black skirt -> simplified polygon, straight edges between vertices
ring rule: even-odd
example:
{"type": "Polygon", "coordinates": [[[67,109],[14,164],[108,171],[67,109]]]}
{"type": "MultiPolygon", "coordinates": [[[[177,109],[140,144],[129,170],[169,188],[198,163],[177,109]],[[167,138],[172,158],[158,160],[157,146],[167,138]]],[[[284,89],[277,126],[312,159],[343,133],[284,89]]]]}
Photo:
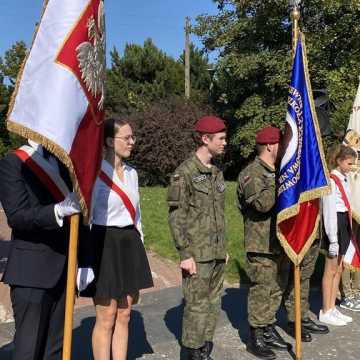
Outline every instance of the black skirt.
{"type": "Polygon", "coordinates": [[[129,294],[133,295],[137,294],[139,290],[152,287],[153,283],[150,267],[142,241],[139,232],[132,226],[122,228],[106,226],[93,225],[91,231],[91,238],[95,245],[96,253],[95,279],[86,293],[87,296],[106,299],[120,299],[129,294]]]}
{"type": "MultiPolygon", "coordinates": [[[[345,255],[351,240],[352,232],[349,220],[349,217],[348,212],[337,212],[338,235],[339,251],[339,255],[341,256],[345,255]]],[[[322,248],[323,249],[327,251],[328,251],[329,247],[330,244],[327,236],[326,235],[325,230],[324,232],[322,248]]]]}

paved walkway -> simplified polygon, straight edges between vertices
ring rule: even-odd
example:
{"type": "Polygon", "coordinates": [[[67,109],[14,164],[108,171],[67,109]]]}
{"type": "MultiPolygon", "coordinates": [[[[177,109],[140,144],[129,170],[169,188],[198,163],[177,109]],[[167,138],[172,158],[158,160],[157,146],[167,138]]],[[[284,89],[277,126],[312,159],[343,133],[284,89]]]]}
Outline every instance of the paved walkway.
{"type": "MultiPolygon", "coordinates": [[[[167,359],[174,360],[179,359],[180,348],[178,343],[181,331],[180,321],[183,308],[181,302],[181,289],[176,287],[148,293],[142,296],[141,303],[135,306],[131,316],[129,354],[129,359],[141,359],[156,360],[167,359]]],[[[247,360],[256,359],[245,351],[245,345],[248,334],[248,325],[246,319],[246,289],[226,288],[222,301],[222,310],[215,338],[214,359],[229,360],[242,359],[247,360]]],[[[303,359],[310,360],[328,360],[332,359],[349,360],[358,360],[360,347],[360,314],[351,313],[354,317],[354,323],[344,327],[331,327],[329,335],[313,335],[313,342],[303,344],[303,359]]],[[[75,313],[73,340],[73,359],[91,359],[91,350],[90,346],[91,330],[94,323],[94,310],[92,306],[78,307],[75,313]]],[[[0,360],[9,360],[12,348],[11,341],[13,333],[13,323],[0,324],[0,360]]],[[[278,315],[279,321],[279,330],[291,344],[295,343],[282,329],[286,321],[284,312],[280,311],[278,315]]],[[[313,292],[311,298],[312,311],[318,312],[320,293],[313,292]]],[[[278,359],[292,359],[295,355],[291,352],[278,352],[278,359]]]]}

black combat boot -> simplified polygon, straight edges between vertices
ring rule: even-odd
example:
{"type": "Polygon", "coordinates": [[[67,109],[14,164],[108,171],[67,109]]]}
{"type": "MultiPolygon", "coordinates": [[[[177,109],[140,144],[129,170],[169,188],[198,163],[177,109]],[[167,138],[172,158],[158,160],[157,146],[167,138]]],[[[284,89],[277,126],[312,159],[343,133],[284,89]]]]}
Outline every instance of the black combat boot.
{"type": "Polygon", "coordinates": [[[202,352],[202,359],[205,360],[213,360],[213,359],[210,355],[213,348],[213,343],[210,341],[206,341],[204,346],[201,348],[202,352]]]}
{"type": "Polygon", "coordinates": [[[329,328],[325,325],[320,324],[316,323],[311,319],[308,317],[303,319],[302,320],[302,328],[307,330],[311,333],[318,334],[325,334],[329,333],[329,328]]]}
{"type": "Polygon", "coordinates": [[[187,348],[187,352],[188,356],[187,355],[187,360],[203,360],[202,353],[202,349],[197,349],[187,348]]]}
{"type": "Polygon", "coordinates": [[[284,341],[284,340],[275,328],[275,326],[273,325],[269,325],[265,327],[264,332],[264,340],[266,344],[267,345],[278,350],[283,350],[287,351],[291,348],[290,344],[284,341]]]}
{"type": "Polygon", "coordinates": [[[247,351],[251,353],[257,357],[262,359],[271,360],[276,359],[276,355],[266,344],[264,340],[264,328],[250,328],[250,337],[246,347],[247,351]]]}
{"type": "MultiPolygon", "coordinates": [[[[310,331],[305,327],[304,327],[302,323],[301,330],[301,338],[302,342],[310,342],[312,341],[312,337],[310,331]]],[[[288,334],[294,338],[295,338],[295,323],[290,321],[288,323],[287,332],[288,334]]]]}

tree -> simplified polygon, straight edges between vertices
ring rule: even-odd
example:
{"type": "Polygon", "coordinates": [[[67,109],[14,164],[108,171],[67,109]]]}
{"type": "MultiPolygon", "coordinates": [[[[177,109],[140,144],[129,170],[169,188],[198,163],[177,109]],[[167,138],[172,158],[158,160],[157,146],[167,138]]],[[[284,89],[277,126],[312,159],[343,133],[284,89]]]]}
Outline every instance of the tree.
{"type": "Polygon", "coordinates": [[[107,106],[114,111],[122,111],[125,109],[144,109],[146,105],[152,102],[171,95],[181,95],[183,92],[183,66],[157,48],[150,39],[146,39],[143,46],[132,44],[127,44],[122,58],[119,54],[115,47],[111,53],[112,64],[107,77],[107,91],[108,95],[107,106]]]}
{"type": "MultiPolygon", "coordinates": [[[[147,39],[142,46],[134,44],[127,44],[122,57],[115,47],[111,52],[111,67],[108,71],[107,82],[107,107],[113,111],[119,112],[125,109],[131,109],[144,110],[147,105],[165,98],[175,96],[183,96],[184,92],[184,60],[182,55],[178,61],[170,57],[156,47],[150,39],[147,39]]],[[[208,59],[200,50],[191,45],[191,72],[192,100],[200,102],[206,102],[208,98],[209,89],[211,81],[208,59]]]]}
{"type": "MultiPolygon", "coordinates": [[[[233,132],[231,140],[244,159],[250,158],[254,148],[254,132],[266,124],[274,123],[279,125],[284,123],[287,95],[291,66],[291,32],[292,28],[288,0],[213,0],[218,5],[219,13],[214,16],[199,16],[195,30],[202,40],[207,51],[219,50],[219,61],[216,66],[215,81],[212,93],[212,101],[217,111],[230,120],[233,132]]],[[[360,58],[360,25],[360,3],[355,0],[329,0],[325,2],[321,0],[304,0],[302,5],[300,26],[306,35],[309,58],[310,75],[313,88],[326,88],[331,102],[334,106],[331,113],[331,122],[335,133],[346,127],[357,87],[360,58]]]]}
{"type": "Polygon", "coordinates": [[[195,150],[196,146],[193,136],[194,126],[197,120],[204,115],[211,114],[212,110],[208,107],[191,101],[185,102],[182,97],[169,97],[153,103],[147,107],[146,111],[135,112],[130,115],[138,138],[134,153],[132,162],[137,167],[141,184],[146,185],[167,184],[170,176],[181,162],[188,158],[191,152],[195,150]]]}
{"type": "Polygon", "coordinates": [[[8,150],[19,146],[24,141],[20,137],[7,131],[5,122],[11,95],[14,90],[14,86],[22,63],[26,55],[26,46],[24,42],[20,41],[14,44],[10,49],[5,52],[4,59],[0,58],[0,156],[4,155],[8,150]]]}
{"type": "Polygon", "coordinates": [[[0,71],[3,77],[7,79],[11,85],[11,86],[15,86],[16,79],[27,52],[26,44],[22,41],[18,41],[8,50],[5,52],[4,59],[0,63],[0,71]]]}

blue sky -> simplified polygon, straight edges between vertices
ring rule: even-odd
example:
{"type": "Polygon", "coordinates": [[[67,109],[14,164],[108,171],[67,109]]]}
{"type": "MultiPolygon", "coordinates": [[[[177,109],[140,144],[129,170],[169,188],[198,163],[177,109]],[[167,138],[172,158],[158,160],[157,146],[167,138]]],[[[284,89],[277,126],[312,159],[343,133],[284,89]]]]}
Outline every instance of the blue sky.
{"type": "MultiPolygon", "coordinates": [[[[105,0],[107,35],[107,52],[115,46],[122,53],[126,43],[133,43],[142,44],[145,39],[149,37],[153,39],[155,45],[170,55],[176,58],[182,53],[184,45],[184,22],[186,16],[190,16],[193,21],[198,14],[216,14],[217,10],[212,0],[134,0],[130,1],[120,0],[105,0]]],[[[35,24],[39,19],[42,7],[43,0],[0,0],[0,57],[18,40],[24,40],[28,46],[31,41],[35,24]]],[[[201,47],[199,40],[192,34],[192,40],[197,46],[201,47]]]]}

